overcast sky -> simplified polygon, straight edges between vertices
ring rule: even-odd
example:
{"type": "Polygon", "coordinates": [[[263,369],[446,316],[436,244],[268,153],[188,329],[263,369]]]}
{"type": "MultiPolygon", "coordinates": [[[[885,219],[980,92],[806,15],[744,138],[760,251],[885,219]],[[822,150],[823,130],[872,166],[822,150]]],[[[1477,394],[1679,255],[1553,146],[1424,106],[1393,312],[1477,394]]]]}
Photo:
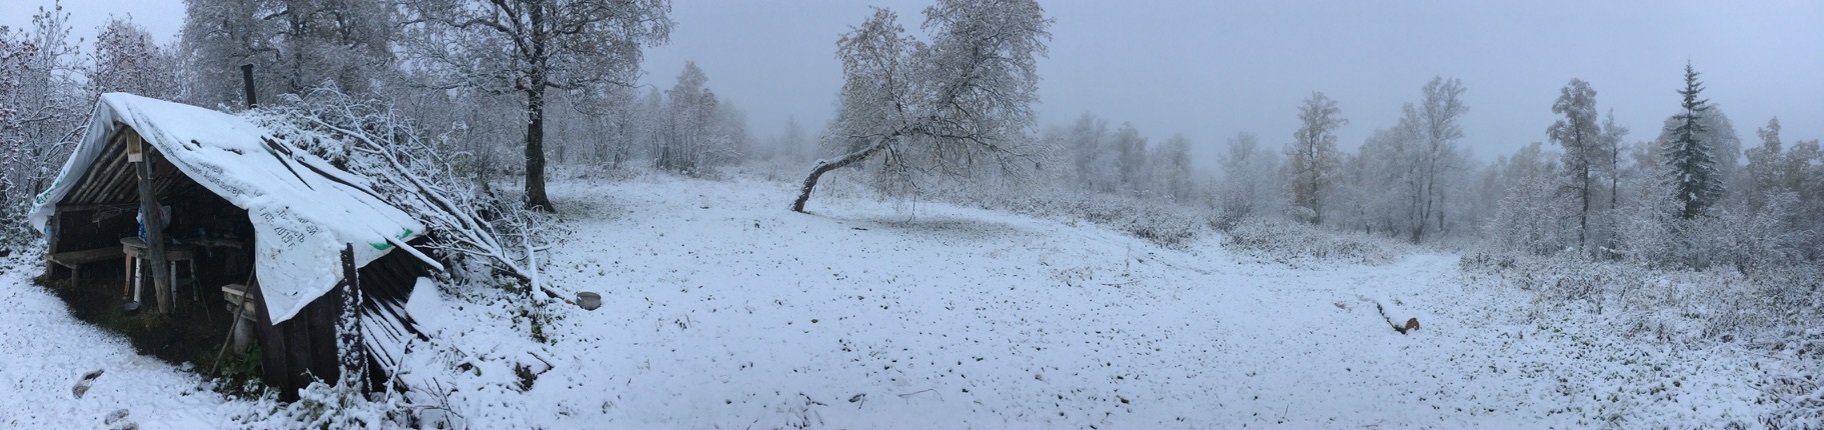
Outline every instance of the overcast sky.
{"type": "MultiPolygon", "coordinates": [[[[1703,75],[1707,97],[1724,108],[1747,146],[1756,142],[1753,131],[1775,115],[1781,116],[1787,141],[1824,137],[1824,1],[1557,1],[1497,2],[1461,1],[1335,2],[1104,1],[1041,1],[1054,23],[1049,58],[1041,61],[1041,122],[1062,125],[1089,111],[1118,124],[1129,120],[1155,142],[1180,132],[1194,140],[1200,161],[1209,162],[1226,139],[1244,130],[1260,134],[1263,144],[1284,145],[1297,127],[1296,106],[1314,90],[1336,99],[1350,124],[1338,131],[1341,147],[1353,149],[1374,130],[1394,125],[1402,104],[1416,100],[1424,83],[1434,75],[1461,78],[1466,88],[1465,144],[1489,159],[1545,137],[1552,102],[1569,79],[1585,79],[1598,91],[1598,106],[1632,129],[1629,141],[1653,139],[1664,118],[1677,112],[1683,65],[1690,60],[1703,75]]],[[[645,82],[667,89],[686,60],[695,60],[709,76],[709,87],[748,112],[750,129],[766,140],[779,133],[788,116],[817,129],[830,119],[841,76],[833,51],[836,37],[868,16],[870,4],[897,10],[915,35],[927,0],[826,0],[730,1],[675,1],[673,17],[678,23],[670,44],[648,51],[645,82]]],[[[105,16],[129,14],[161,37],[171,37],[182,23],[182,0],[71,0],[64,5],[73,12],[79,34],[90,38],[105,16]]],[[[40,0],[0,0],[0,25],[25,26],[40,0]]]]}

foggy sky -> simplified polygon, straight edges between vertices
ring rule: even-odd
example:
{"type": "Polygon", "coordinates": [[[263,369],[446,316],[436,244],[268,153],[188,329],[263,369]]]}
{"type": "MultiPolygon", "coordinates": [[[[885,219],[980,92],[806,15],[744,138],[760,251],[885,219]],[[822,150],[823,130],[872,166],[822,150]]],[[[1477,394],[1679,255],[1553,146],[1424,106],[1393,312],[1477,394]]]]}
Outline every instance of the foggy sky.
{"type": "MultiPolygon", "coordinates": [[[[1072,1],[1041,1],[1054,23],[1049,57],[1040,62],[1041,123],[1064,124],[1089,111],[1114,124],[1131,121],[1155,143],[1179,132],[1193,139],[1199,164],[1209,165],[1225,140],[1241,131],[1256,132],[1264,145],[1283,146],[1297,127],[1296,106],[1313,91],[1323,91],[1337,101],[1349,123],[1338,131],[1340,147],[1353,151],[1373,130],[1394,126],[1403,104],[1417,100],[1421,86],[1434,75],[1461,78],[1466,88],[1465,144],[1486,160],[1545,138],[1545,130],[1555,118],[1549,108],[1568,79],[1586,79],[1598,92],[1598,107],[1632,130],[1628,142],[1654,139],[1664,118],[1677,112],[1684,64],[1689,60],[1703,75],[1706,96],[1730,115],[1746,148],[1757,143],[1753,130],[1780,115],[1786,142],[1824,137],[1824,34],[1824,1],[1496,2],[1427,1],[1357,2],[1072,1]]],[[[765,141],[780,133],[788,115],[809,129],[819,129],[831,118],[841,78],[834,51],[836,37],[868,16],[870,3],[898,11],[909,33],[921,35],[923,0],[682,1],[674,2],[673,17],[678,23],[669,45],[648,50],[644,83],[669,89],[686,60],[695,60],[710,78],[709,87],[747,112],[751,131],[765,141]]],[[[160,37],[172,37],[182,20],[181,0],[77,0],[64,3],[74,13],[78,35],[90,39],[108,11],[129,13],[160,37]]],[[[0,1],[0,25],[24,26],[37,0],[0,1]]]]}

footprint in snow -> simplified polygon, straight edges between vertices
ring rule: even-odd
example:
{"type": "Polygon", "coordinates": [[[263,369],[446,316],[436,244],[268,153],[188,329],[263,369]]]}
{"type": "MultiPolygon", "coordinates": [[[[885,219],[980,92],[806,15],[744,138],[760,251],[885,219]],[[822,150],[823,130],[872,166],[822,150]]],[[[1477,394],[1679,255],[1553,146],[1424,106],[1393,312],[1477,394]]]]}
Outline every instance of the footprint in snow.
{"type": "Polygon", "coordinates": [[[91,387],[96,379],[104,373],[103,370],[96,370],[91,372],[84,374],[82,378],[72,389],[73,396],[78,399],[81,399],[91,387]]]}

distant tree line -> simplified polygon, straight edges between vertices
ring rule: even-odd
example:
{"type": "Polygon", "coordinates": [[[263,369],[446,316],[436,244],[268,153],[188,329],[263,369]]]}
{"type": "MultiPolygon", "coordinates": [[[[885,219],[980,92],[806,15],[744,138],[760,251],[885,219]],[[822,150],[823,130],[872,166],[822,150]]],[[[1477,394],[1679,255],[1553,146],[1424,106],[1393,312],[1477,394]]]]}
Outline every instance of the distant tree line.
{"type": "Polygon", "coordinates": [[[1397,237],[1416,243],[1482,243],[1501,249],[1539,255],[1567,252],[1597,259],[1625,259],[1650,265],[1701,268],[1724,264],[1746,271],[1824,259],[1824,219],[1805,214],[1824,213],[1824,164],[1817,139],[1785,143],[1776,117],[1756,132],[1762,143],[1744,150],[1732,122],[1719,106],[1702,97],[1705,88],[1696,69],[1687,64],[1676,104],[1679,113],[1668,117],[1653,140],[1627,143],[1628,129],[1597,107],[1597,92],[1589,82],[1572,78],[1549,109],[1560,117],[1544,129],[1543,139],[1485,164],[1458,147],[1466,135],[1459,121],[1470,109],[1461,97],[1467,91],[1459,79],[1435,77],[1422,88],[1419,102],[1407,104],[1397,125],[1374,131],[1355,154],[1337,150],[1333,131],[1348,124],[1336,102],[1317,91],[1296,111],[1301,124],[1278,154],[1263,149],[1256,134],[1244,133],[1229,141],[1215,198],[1225,217],[1278,212],[1291,219],[1332,228],[1397,237]]]}
{"type": "Polygon", "coordinates": [[[31,28],[0,30],[0,199],[10,230],[23,228],[18,215],[55,174],[99,93],[121,91],[229,110],[242,109],[238,66],[256,65],[256,92],[264,103],[286,103],[324,87],[356,99],[378,101],[431,132],[439,132],[453,167],[485,187],[505,178],[525,178],[518,200],[526,207],[553,210],[543,185],[548,162],[614,169],[638,165],[689,176],[710,175],[737,163],[764,159],[808,175],[791,208],[803,211],[822,175],[846,168],[859,170],[876,190],[905,197],[931,193],[947,180],[1019,184],[981,191],[1004,194],[1044,189],[1205,211],[1220,228],[1247,217],[1268,217],[1428,244],[1480,244],[1534,255],[1560,254],[1693,267],[1727,264],[1744,268],[1820,259],[1824,245],[1824,201],[1824,170],[1817,139],[1787,142],[1776,117],[1757,129],[1758,144],[1745,148],[1722,107],[1707,100],[1700,74],[1688,64],[1673,114],[1650,140],[1629,141],[1630,130],[1599,107],[1595,84],[1572,78],[1548,109],[1559,117],[1536,136],[1476,136],[1461,124],[1472,112],[1462,80],[1439,76],[1426,81],[1395,123],[1381,124],[1353,151],[1340,150],[1336,131],[1351,124],[1341,102],[1315,90],[1297,106],[1298,128],[1268,133],[1240,132],[1219,149],[1213,173],[1198,170],[1188,137],[1150,138],[1135,126],[1086,113],[1067,124],[1040,126],[1033,111],[1051,21],[1033,1],[939,0],[924,10],[923,36],[908,34],[894,11],[879,9],[836,40],[844,77],[836,114],[821,128],[789,120],[781,134],[761,140],[749,134],[745,113],[713,88],[712,72],[688,62],[669,87],[636,85],[642,49],[667,41],[673,26],[668,0],[415,0],[387,3],[346,0],[189,0],[181,38],[162,44],[128,18],[115,19],[81,40],[56,2],[34,15],[31,28]],[[1534,140],[1519,150],[1485,163],[1463,146],[1469,140],[1534,140]]]}

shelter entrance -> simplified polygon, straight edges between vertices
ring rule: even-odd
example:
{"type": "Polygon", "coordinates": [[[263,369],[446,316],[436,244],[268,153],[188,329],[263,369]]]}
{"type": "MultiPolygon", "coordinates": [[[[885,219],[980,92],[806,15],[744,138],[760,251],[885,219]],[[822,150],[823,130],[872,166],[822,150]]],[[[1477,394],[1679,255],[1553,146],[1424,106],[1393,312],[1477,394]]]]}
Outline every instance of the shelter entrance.
{"type": "Polygon", "coordinates": [[[148,144],[132,152],[128,147],[137,134],[123,125],[73,191],[58,205],[48,224],[50,243],[47,282],[68,304],[77,318],[125,333],[139,352],[171,361],[212,365],[231,334],[237,314],[224,297],[224,285],[252,285],[254,230],[246,212],[191,179],[148,144]],[[156,234],[164,241],[164,270],[154,271],[148,239],[156,234]],[[142,191],[150,191],[160,216],[143,217],[142,191]],[[163,284],[172,306],[163,314],[157,304],[159,286],[163,284]],[[163,228],[153,233],[143,218],[154,218],[163,228]],[[154,273],[164,273],[165,282],[156,282],[154,273]],[[141,190],[142,177],[147,178],[148,190],[141,190]]]}

